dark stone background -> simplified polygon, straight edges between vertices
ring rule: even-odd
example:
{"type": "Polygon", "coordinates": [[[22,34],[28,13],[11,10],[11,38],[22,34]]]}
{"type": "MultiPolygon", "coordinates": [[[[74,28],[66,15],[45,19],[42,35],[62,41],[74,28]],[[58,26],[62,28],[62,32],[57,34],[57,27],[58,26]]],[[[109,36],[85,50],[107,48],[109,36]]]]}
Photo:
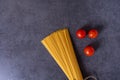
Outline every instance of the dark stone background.
{"type": "Polygon", "coordinates": [[[59,67],[52,58],[44,47],[40,42],[42,39],[50,33],[58,29],[65,28],[63,27],[67,27],[69,28],[74,46],[83,75],[85,77],[89,75],[95,75],[98,79],[99,80],[120,80],[120,24],[120,0],[0,0],[0,80],[63,80],[67,79],[66,77],[59,67]],[[87,38],[80,40],[76,38],[75,33],[77,29],[82,28],[82,27],[88,30],[91,28],[97,28],[100,32],[99,36],[97,39],[91,40],[87,38]],[[88,45],[91,44],[95,46],[96,50],[95,55],[91,57],[86,57],[83,53],[83,48],[87,45],[88,45]],[[87,27],[83,27],[89,24],[89,27],[85,28],[87,27]]]}

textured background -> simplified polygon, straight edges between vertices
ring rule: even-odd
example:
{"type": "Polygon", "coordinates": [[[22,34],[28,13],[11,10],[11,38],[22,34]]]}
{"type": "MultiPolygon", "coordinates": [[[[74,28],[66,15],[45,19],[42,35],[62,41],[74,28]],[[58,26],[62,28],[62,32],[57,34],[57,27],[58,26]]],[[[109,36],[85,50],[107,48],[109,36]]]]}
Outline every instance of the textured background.
{"type": "Polygon", "coordinates": [[[119,53],[120,47],[120,12],[120,0],[0,0],[0,80],[63,80],[67,79],[63,72],[61,70],[52,58],[44,47],[40,42],[42,39],[50,33],[56,30],[61,28],[68,27],[70,31],[74,46],[78,59],[84,78],[85,77],[91,74],[95,75],[99,80],[120,80],[120,51],[119,53]],[[91,25],[90,26],[84,29],[89,29],[93,27],[97,28],[100,32],[99,36],[97,39],[93,40],[86,38],[82,40],[77,39],[75,35],[76,30],[85,26],[87,24],[91,25]],[[93,44],[97,48],[94,56],[92,57],[86,57],[83,53],[83,49],[86,45],[90,45],[88,44],[93,44]]]}

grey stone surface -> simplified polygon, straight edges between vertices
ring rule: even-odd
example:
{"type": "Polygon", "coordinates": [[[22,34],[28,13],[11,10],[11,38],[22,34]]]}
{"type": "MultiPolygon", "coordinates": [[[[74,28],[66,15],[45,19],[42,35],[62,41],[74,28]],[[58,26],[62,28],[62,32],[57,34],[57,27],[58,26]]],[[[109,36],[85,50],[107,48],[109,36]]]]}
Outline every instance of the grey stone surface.
{"type": "Polygon", "coordinates": [[[0,80],[63,80],[67,79],[66,77],[59,67],[40,42],[42,39],[50,33],[58,29],[65,28],[63,27],[67,27],[69,28],[74,46],[83,75],[85,77],[91,74],[95,75],[98,79],[99,80],[120,80],[120,40],[120,1],[118,0],[0,0],[0,80]],[[76,38],[75,33],[77,29],[81,28],[87,24],[91,24],[90,27],[96,27],[101,30],[101,31],[98,38],[94,40],[91,40],[87,38],[80,40],[76,38]],[[96,47],[98,47],[93,57],[86,57],[83,53],[83,48],[87,45],[91,44],[91,43],[95,44],[96,47]]]}

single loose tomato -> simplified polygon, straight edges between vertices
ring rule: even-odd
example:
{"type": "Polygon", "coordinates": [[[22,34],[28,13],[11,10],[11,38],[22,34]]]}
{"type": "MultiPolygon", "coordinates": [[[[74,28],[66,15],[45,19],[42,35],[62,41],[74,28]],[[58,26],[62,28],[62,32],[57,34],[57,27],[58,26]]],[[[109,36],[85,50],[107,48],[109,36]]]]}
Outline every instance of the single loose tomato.
{"type": "Polygon", "coordinates": [[[96,38],[98,35],[98,31],[95,29],[91,29],[88,34],[88,37],[91,38],[96,38]]]}
{"type": "Polygon", "coordinates": [[[86,31],[82,29],[80,29],[76,31],[76,36],[81,39],[84,38],[85,38],[86,35],[86,31]]]}
{"type": "Polygon", "coordinates": [[[88,46],[84,48],[84,54],[87,56],[93,56],[95,51],[93,47],[92,46],[88,46]]]}

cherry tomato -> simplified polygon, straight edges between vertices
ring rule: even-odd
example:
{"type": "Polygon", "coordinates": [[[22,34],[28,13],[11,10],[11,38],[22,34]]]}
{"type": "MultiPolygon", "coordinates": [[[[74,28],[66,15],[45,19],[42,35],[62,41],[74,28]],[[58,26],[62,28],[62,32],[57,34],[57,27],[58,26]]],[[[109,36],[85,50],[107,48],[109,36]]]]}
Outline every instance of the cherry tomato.
{"type": "Polygon", "coordinates": [[[95,29],[93,29],[89,31],[88,36],[90,38],[96,38],[98,35],[98,31],[95,29]]]}
{"type": "Polygon", "coordinates": [[[93,47],[92,46],[88,46],[84,48],[84,54],[87,56],[93,56],[95,51],[93,47]]]}
{"type": "Polygon", "coordinates": [[[78,31],[77,29],[76,36],[81,39],[84,38],[85,38],[86,34],[86,31],[82,29],[79,29],[78,31]]]}

